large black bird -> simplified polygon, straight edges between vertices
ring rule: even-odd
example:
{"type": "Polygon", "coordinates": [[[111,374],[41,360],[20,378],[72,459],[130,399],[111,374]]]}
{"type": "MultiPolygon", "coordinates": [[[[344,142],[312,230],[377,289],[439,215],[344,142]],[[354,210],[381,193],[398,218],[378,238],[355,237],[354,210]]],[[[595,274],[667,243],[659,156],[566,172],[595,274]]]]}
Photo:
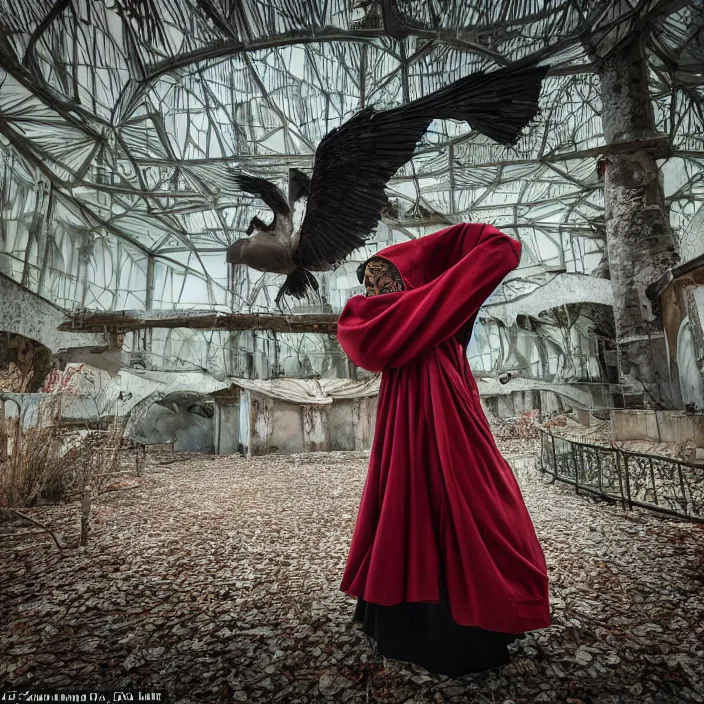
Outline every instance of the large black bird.
{"type": "Polygon", "coordinates": [[[385,188],[388,181],[413,155],[418,142],[434,119],[465,121],[475,130],[500,143],[514,145],[524,128],[537,113],[541,84],[548,68],[529,64],[513,66],[489,73],[480,72],[461,79],[440,90],[399,107],[382,111],[366,108],[326,135],[316,150],[312,178],[292,169],[288,200],[275,185],[265,179],[233,171],[234,178],[242,190],[261,199],[274,213],[273,223],[267,225],[256,217],[251,220],[247,233],[250,239],[238,239],[227,249],[227,263],[244,264],[260,271],[287,275],[276,299],[277,306],[285,294],[301,299],[319,287],[311,272],[334,269],[373,232],[387,203],[385,188]]]}

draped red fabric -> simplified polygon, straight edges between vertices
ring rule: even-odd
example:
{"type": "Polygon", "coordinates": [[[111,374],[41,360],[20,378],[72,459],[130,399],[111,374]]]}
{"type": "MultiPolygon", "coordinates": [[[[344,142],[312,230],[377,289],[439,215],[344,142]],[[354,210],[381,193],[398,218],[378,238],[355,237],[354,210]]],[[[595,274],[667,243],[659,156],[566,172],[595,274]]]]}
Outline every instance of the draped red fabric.
{"type": "Polygon", "coordinates": [[[489,225],[461,224],[418,239],[388,247],[377,255],[392,262],[401,274],[407,290],[370,297],[351,297],[339,318],[337,338],[350,359],[361,368],[382,373],[375,434],[365,486],[341,587],[348,594],[386,607],[408,601],[439,602],[439,570],[444,569],[452,616],[459,624],[508,633],[518,633],[550,626],[548,580],[544,556],[514,474],[498,450],[481,407],[477,387],[466,357],[467,329],[481,305],[520,260],[521,244],[489,225]]]}

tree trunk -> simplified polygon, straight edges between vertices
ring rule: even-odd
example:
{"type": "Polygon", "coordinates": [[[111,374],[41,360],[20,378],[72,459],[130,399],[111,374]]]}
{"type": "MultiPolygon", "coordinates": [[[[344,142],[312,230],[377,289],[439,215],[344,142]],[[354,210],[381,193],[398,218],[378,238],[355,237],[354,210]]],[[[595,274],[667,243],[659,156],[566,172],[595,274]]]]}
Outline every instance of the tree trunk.
{"type": "MultiPolygon", "coordinates": [[[[606,233],[610,275],[614,294],[614,314],[620,383],[623,385],[624,403],[627,407],[672,407],[668,378],[664,334],[653,312],[645,290],[678,261],[670,226],[663,187],[655,156],[647,151],[634,149],[629,152],[608,154],[604,187],[606,233]]],[[[606,59],[601,71],[603,109],[602,118],[605,138],[608,143],[652,138],[656,134],[651,100],[647,83],[647,67],[641,41],[637,41],[606,59]]]]}

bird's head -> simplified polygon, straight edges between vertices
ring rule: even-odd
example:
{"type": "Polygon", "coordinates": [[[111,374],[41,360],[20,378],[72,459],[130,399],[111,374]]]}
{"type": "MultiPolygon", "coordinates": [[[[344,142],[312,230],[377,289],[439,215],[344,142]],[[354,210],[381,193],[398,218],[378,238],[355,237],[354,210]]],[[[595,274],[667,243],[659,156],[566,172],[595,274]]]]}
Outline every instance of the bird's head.
{"type": "Polygon", "coordinates": [[[269,229],[262,220],[255,216],[251,220],[249,225],[246,231],[246,235],[250,236],[256,231],[261,231],[269,229]]]}
{"type": "Polygon", "coordinates": [[[240,239],[230,245],[227,250],[226,259],[227,263],[232,265],[245,263],[244,252],[248,244],[248,240],[240,239]]]}

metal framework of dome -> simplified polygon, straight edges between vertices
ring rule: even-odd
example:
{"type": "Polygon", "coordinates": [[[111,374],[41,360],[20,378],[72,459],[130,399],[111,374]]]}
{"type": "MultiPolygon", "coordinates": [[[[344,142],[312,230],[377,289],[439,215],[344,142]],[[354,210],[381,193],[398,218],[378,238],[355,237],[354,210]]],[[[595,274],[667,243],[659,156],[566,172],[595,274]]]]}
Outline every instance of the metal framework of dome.
{"type": "MultiPolygon", "coordinates": [[[[413,159],[388,184],[391,207],[371,242],[343,266],[321,278],[326,311],[337,312],[359,288],[353,272],[358,263],[388,243],[423,235],[463,219],[490,222],[523,242],[523,261],[492,299],[472,347],[473,367],[489,371],[510,366],[500,341],[517,315],[533,316],[552,307],[584,301],[596,307],[610,302],[598,274],[605,261],[604,200],[597,159],[605,150],[598,62],[638,34],[643,34],[657,134],[650,147],[658,151],[671,223],[683,262],[704,253],[700,207],[703,196],[704,11],[701,2],[645,0],[201,0],[0,0],[0,273],[68,311],[209,310],[242,313],[271,313],[280,277],[241,268],[230,288],[224,250],[245,231],[251,216],[270,217],[261,203],[238,191],[227,171],[234,166],[286,186],[290,167],[308,170],[321,137],[365,106],[390,107],[428,93],[479,69],[492,70],[531,56],[552,66],[541,96],[541,112],[515,148],[501,147],[458,123],[435,121],[413,159]],[[554,288],[561,273],[584,274],[579,293],[554,288]]],[[[159,369],[202,368],[226,374],[240,374],[239,349],[265,353],[272,339],[263,332],[252,333],[250,341],[226,330],[151,329],[148,336],[130,333],[123,345],[134,354],[148,346],[159,369]]],[[[281,334],[274,341],[279,359],[274,373],[286,373],[283,357],[294,356],[293,373],[329,373],[319,363],[335,354],[325,336],[281,334]]],[[[575,366],[589,367],[588,353],[569,347],[575,366]]],[[[293,312],[312,312],[301,303],[293,312]]]]}

